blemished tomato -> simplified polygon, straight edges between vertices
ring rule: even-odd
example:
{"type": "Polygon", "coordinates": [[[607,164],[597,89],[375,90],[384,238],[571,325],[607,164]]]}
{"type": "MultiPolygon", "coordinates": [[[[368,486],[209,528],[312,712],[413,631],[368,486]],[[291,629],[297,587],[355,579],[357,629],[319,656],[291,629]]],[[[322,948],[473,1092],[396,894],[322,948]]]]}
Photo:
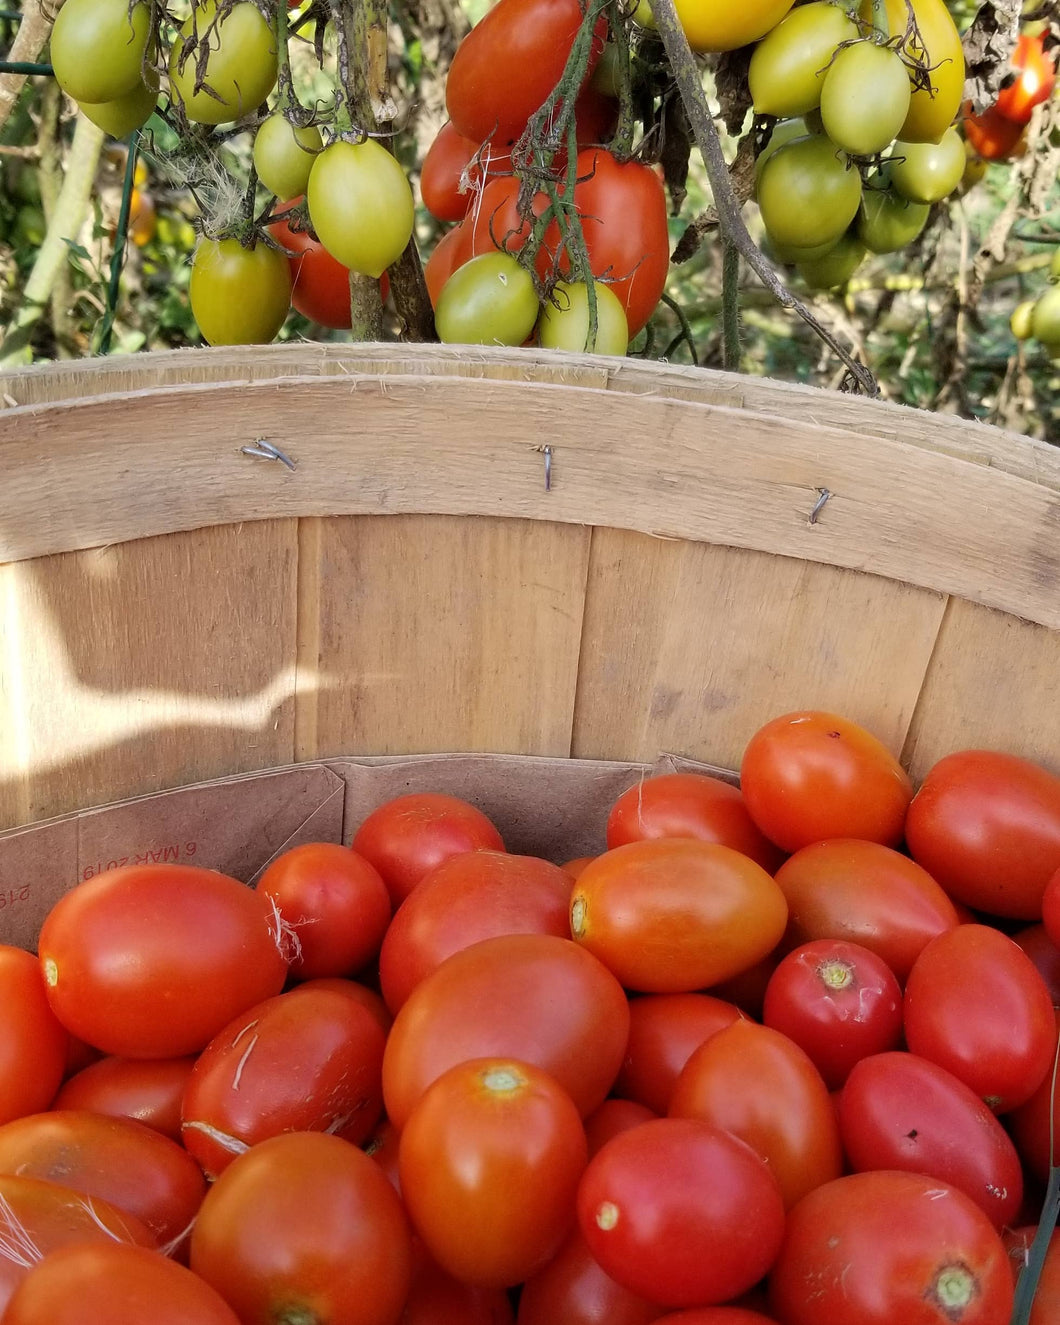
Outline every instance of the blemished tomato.
{"type": "Polygon", "coordinates": [[[436,330],[442,343],[520,345],[531,335],[540,311],[540,305],[532,276],[512,254],[496,251],[474,257],[453,272],[439,294],[435,311],[436,330]]]}
{"type": "Polygon", "coordinates": [[[228,1022],[246,1008],[281,991],[288,971],[268,899],[228,876],[193,866],[161,864],[118,868],[81,883],[60,898],[44,920],[39,939],[39,957],[52,1010],[73,1033],[106,1052],[129,1057],[175,1057],[198,1052],[228,1022]]]}
{"type": "Polygon", "coordinates": [[[517,1319],[518,1325],[611,1325],[648,1325],[657,1320],[662,1309],[620,1284],[604,1271],[592,1255],[579,1228],[575,1227],[552,1259],[525,1282],[520,1293],[517,1319]]]}
{"type": "Polygon", "coordinates": [[[559,281],[553,288],[550,299],[542,306],[537,325],[537,341],[542,348],[622,356],[628,348],[628,324],[623,306],[609,286],[597,281],[593,282],[597,323],[595,337],[591,338],[588,286],[585,282],[559,281]]]}
{"type": "Polygon", "coordinates": [[[757,113],[781,118],[796,117],[819,106],[825,76],[831,59],[840,44],[858,37],[858,27],[843,9],[824,0],[813,0],[794,9],[758,43],[752,54],[748,74],[749,88],[757,113]]]}
{"type": "Polygon", "coordinates": [[[253,162],[261,183],[283,202],[304,194],[315,157],[323,149],[323,141],[319,129],[314,125],[302,127],[292,124],[282,112],[275,112],[262,122],[255,133],[253,151],[253,162]]]}
{"type": "Polygon", "coordinates": [[[85,1109],[113,1117],[127,1118],[147,1126],[176,1141],[181,1140],[181,1105],[187,1080],[195,1061],[195,1054],[181,1057],[138,1059],[106,1056],[86,1066],[65,1081],[52,1103],[54,1109],[85,1109]]]}
{"type": "Polygon", "coordinates": [[[782,20],[792,7],[793,0],[751,0],[746,4],[739,5],[728,3],[724,0],[677,0],[676,9],[678,20],[693,50],[701,53],[733,50],[761,39],[782,20]]]}
{"type": "MultiPolygon", "coordinates": [[[[965,78],[965,62],[961,36],[944,0],[885,0],[889,31],[893,35],[906,34],[911,13],[916,25],[915,36],[905,46],[906,57],[929,71],[929,87],[916,88],[912,93],[908,114],[898,136],[905,142],[938,142],[957,116],[962,100],[965,78]]],[[[872,22],[872,0],[862,0],[860,15],[863,21],[872,22]]]]}
{"type": "Polygon", "coordinates": [[[220,1292],[245,1325],[269,1325],[281,1319],[372,1325],[396,1325],[410,1286],[412,1264],[411,1233],[400,1199],[381,1168],[353,1144],[323,1133],[295,1133],[264,1140],[236,1159],[209,1189],[191,1234],[190,1268],[220,1292]]]}
{"type": "Polygon", "coordinates": [[[620,984],[601,962],[570,940],[547,935],[511,935],[485,939],[449,957],[413,991],[395,1019],[384,1053],[383,1084],[387,1116],[401,1128],[424,1091],[444,1071],[465,1059],[492,1056],[512,1057],[548,1071],[567,1089],[583,1117],[594,1111],[608,1094],[621,1064],[629,1029],[629,1005],[620,984]]]}
{"type": "Polygon", "coordinates": [[[1044,49],[1045,31],[1034,34],[1023,32],[1019,36],[1011,61],[1012,79],[1006,78],[995,104],[999,113],[1021,126],[1029,123],[1035,107],[1049,99],[1056,84],[1056,67],[1054,55],[1044,49]]]}
{"type": "Polygon", "coordinates": [[[1056,1038],[1052,1000],[1039,973],[1025,953],[1008,937],[988,925],[964,924],[930,942],[916,960],[906,985],[903,1014],[908,1049],[948,1069],[998,1112],[1005,1112],[1029,1100],[1052,1065],[1056,1038]]]}
{"type": "Polygon", "coordinates": [[[394,156],[378,141],[369,137],[362,142],[334,141],[314,158],[306,193],[311,223],[321,243],[341,265],[362,274],[377,278],[401,256],[411,239],[415,212],[413,193],[406,174],[394,156]]]}
{"type": "Polygon", "coordinates": [[[448,859],[426,875],[396,911],[384,938],[379,961],[380,985],[389,1010],[396,1014],[416,985],[447,957],[481,939],[512,933],[543,933],[569,938],[568,906],[571,888],[571,878],[557,866],[537,857],[482,850],[466,852],[448,859]]]}
{"type": "Polygon", "coordinates": [[[60,1086],[66,1069],[69,1034],[51,1010],[39,961],[33,955],[11,945],[0,944],[0,1004],[6,1011],[0,1026],[0,1123],[48,1108],[60,1086]]]}
{"type": "Polygon", "coordinates": [[[575,1192],[587,1162],[587,1143],[580,1115],[569,1095],[547,1072],[517,1059],[475,1058],[453,1066],[434,1081],[417,1102],[402,1129],[399,1150],[399,1175],[403,1201],[417,1233],[440,1266],[462,1282],[489,1287],[513,1287],[545,1264],[558,1249],[573,1223],[575,1192]]]}
{"type": "MultiPolygon", "coordinates": [[[[884,744],[869,731],[848,719],[821,711],[807,710],[779,716],[758,729],[747,744],[741,764],[741,788],[752,819],[768,838],[789,852],[826,839],[850,837],[892,846],[901,841],[906,811],[913,793],[908,774],[884,744]]],[[[825,143],[825,154],[832,160],[834,152],[825,139],[804,139],[780,148],[763,172],[763,181],[787,153],[815,143],[825,143]]],[[[857,199],[843,228],[853,220],[862,191],[855,171],[857,199]]],[[[796,210],[791,197],[785,205],[796,210]]]]}
{"type": "Polygon", "coordinates": [[[190,121],[214,125],[235,121],[256,112],[276,83],[278,64],[275,35],[269,23],[255,3],[245,2],[220,11],[216,0],[201,0],[185,22],[171,48],[168,68],[170,91],[190,121]],[[205,41],[208,47],[202,86],[196,91],[200,59],[198,43],[205,41]]]}
{"type": "Polygon", "coordinates": [[[917,956],[931,939],[957,926],[960,918],[952,900],[926,870],[897,851],[874,842],[835,838],[804,847],[789,858],[774,877],[789,903],[789,922],[782,946],[786,951],[815,939],[841,939],[862,945],[881,957],[903,984],[917,956]]]}
{"type": "Polygon", "coordinates": [[[666,1114],[675,1084],[691,1053],[711,1036],[744,1015],[733,1003],[706,993],[687,993],[647,995],[630,1000],[630,1027],[624,1060],[614,1086],[616,1095],[639,1103],[661,1115],[666,1114]]]}
{"type": "Polygon", "coordinates": [[[989,161],[1003,161],[1019,154],[1020,146],[1025,140],[1025,127],[1005,117],[993,105],[980,113],[974,113],[969,102],[964,106],[961,122],[965,138],[980,158],[989,161]]]}
{"type": "MultiPolygon", "coordinates": [[[[269,223],[269,228],[274,240],[287,251],[291,275],[291,306],[299,313],[322,326],[337,330],[349,329],[352,323],[350,271],[333,257],[322,244],[305,230],[294,230],[286,218],[269,223]]],[[[385,272],[379,280],[381,300],[385,301],[389,291],[389,278],[385,272]]],[[[293,198],[290,205],[296,206],[303,199],[293,198]]]]}
{"type": "Polygon", "coordinates": [[[821,89],[820,111],[825,132],[837,147],[855,156],[872,156],[882,151],[896,138],[908,114],[911,92],[910,78],[902,58],[893,48],[862,40],[843,47],[831,61],[821,89]]]}
{"type": "Polygon", "coordinates": [[[906,825],[906,841],[912,855],[956,900],[993,915],[1033,921],[1041,919],[1042,896],[1049,878],[1060,866],[1060,778],[1032,761],[1010,754],[984,750],[963,750],[943,757],[930,769],[910,807],[906,825]]]}
{"type": "Polygon", "coordinates": [[[515,1316],[506,1290],[477,1287],[459,1282],[442,1270],[417,1244],[411,1286],[400,1319],[400,1325],[514,1325],[515,1316]]]}
{"type": "Polygon", "coordinates": [[[902,1038],[902,990],[894,973],[880,956],[859,944],[829,939],[805,943],[784,957],[773,972],[765,991],[762,1022],[787,1036],[808,1055],[831,1091],[843,1085],[854,1065],[864,1058],[897,1048],[902,1038]]]}
{"type": "Polygon", "coordinates": [[[378,871],[366,860],[339,843],[305,843],[280,854],[261,875],[256,889],[275,903],[278,913],[297,940],[289,966],[291,977],[297,980],[348,975],[361,969],[377,956],[391,917],[390,895],[378,871]]]}
{"type": "MultiPolygon", "coordinates": [[[[499,0],[462,40],[452,60],[446,82],[446,108],[457,133],[480,144],[490,138],[500,145],[516,139],[525,129],[528,120],[547,99],[559,81],[583,17],[579,0],[499,0]]],[[[606,19],[601,15],[596,28],[587,75],[588,80],[602,52],[607,29],[606,19]]]]}
{"type": "Polygon", "coordinates": [[[202,337],[210,346],[267,343],[273,339],[287,317],[291,300],[291,273],[284,254],[262,242],[249,249],[233,238],[217,240],[204,237],[198,243],[193,257],[189,294],[191,310],[202,337]]]}
{"type": "Polygon", "coordinates": [[[13,1254],[0,1255],[0,1313],[2,1317],[12,1294],[34,1265],[57,1249],[73,1243],[98,1242],[126,1242],[156,1250],[155,1239],[143,1223],[127,1212],[119,1210],[101,1198],[88,1199],[81,1193],[54,1182],[23,1176],[0,1175],[0,1207],[3,1211],[5,1242],[13,1238],[13,1254]]]}
{"type": "MultiPolygon", "coordinates": [[[[1060,1006],[1060,950],[1051,938],[1044,924],[1034,924],[1018,931],[1011,936],[1029,957],[1039,971],[1050,993],[1055,1007],[1060,1006]]],[[[1047,886],[1047,897],[1050,890],[1047,886]]]]}
{"type": "Polygon", "coordinates": [[[899,251],[913,241],[924,230],[931,208],[926,204],[912,202],[888,187],[866,187],[863,191],[862,201],[856,224],[856,234],[869,251],[880,254],[899,251]]]}
{"type": "Polygon", "coordinates": [[[693,772],[678,772],[647,777],[620,795],[611,808],[606,825],[606,844],[610,848],[657,837],[690,837],[727,846],[748,856],[770,873],[774,873],[784,859],[784,853],[764,837],[751,818],[739,789],[717,777],[693,772]]]}
{"type": "Polygon", "coordinates": [[[739,1020],[718,1032],[692,1053],[679,1077],[671,1097],[669,1112],[671,1118],[697,1118],[743,1139],[766,1162],[777,1183],[786,1209],[792,1208],[807,1192],[839,1176],[844,1169],[838,1126],[827,1086],[805,1052],[780,1032],[747,1020],[739,1020]]]}
{"type": "Polygon", "coordinates": [[[590,1159],[614,1136],[632,1127],[661,1116],[648,1107],[633,1100],[609,1096],[584,1122],[584,1126],[590,1159]]]}
{"type": "Polygon", "coordinates": [[[819,1325],[823,1319],[841,1320],[846,1325],[939,1325],[946,1321],[960,1321],[962,1325],[1007,1325],[1013,1301],[1012,1278],[1002,1240],[980,1208],[966,1194],[926,1176],[893,1171],[846,1175],[813,1191],[789,1213],[784,1244],[769,1276],[772,1308],[785,1325],[819,1325]]]}
{"type": "Polygon", "coordinates": [[[13,1294],[3,1318],[7,1325],[140,1325],[148,1319],[155,1325],[239,1325],[239,1318],[216,1291],[188,1269],[153,1249],[104,1240],[70,1245],[51,1252],[25,1277],[13,1294]]]}
{"type": "Polygon", "coordinates": [[[896,192],[915,203],[930,204],[940,201],[954,192],[963,178],[966,162],[964,143],[954,127],[945,132],[938,144],[895,142],[890,169],[891,183],[896,192]]]}
{"type": "Polygon", "coordinates": [[[757,198],[763,222],[771,238],[779,245],[801,250],[837,240],[854,220],[861,200],[861,178],[847,157],[824,135],[807,135],[784,143],[771,153],[761,168],[757,186],[757,198]]]}
{"type": "Polygon", "coordinates": [[[381,1068],[385,1035],[374,1015],[358,1002],[329,990],[298,987],[248,1009],[215,1036],[199,1057],[189,1077],[182,1106],[182,1142],[212,1179],[248,1148],[282,1132],[328,1131],[358,1144],[368,1138],[382,1111],[381,1068]]]}
{"type": "Polygon", "coordinates": [[[497,828],[482,811],[458,797],[437,793],[411,793],[390,799],[367,815],[353,836],[352,849],[367,860],[378,870],[387,886],[395,909],[427,873],[449,857],[471,850],[505,850],[504,843],[497,828]]]}
{"type": "Polygon", "coordinates": [[[70,0],[56,15],[50,38],[50,55],[55,77],[62,90],[79,102],[96,103],[109,102],[134,92],[141,83],[151,25],[151,10],[147,4],[136,4],[131,10],[127,0],[70,0]]]}
{"type": "Polygon", "coordinates": [[[1013,1222],[1019,1214],[1024,1191],[1020,1158],[1009,1135],[985,1102],[960,1080],[935,1063],[908,1052],[887,1052],[862,1059],[852,1070],[837,1099],[837,1112],[845,1154],[853,1171],[900,1170],[921,1173],[958,1188],[978,1204],[998,1230],[1013,1222]]]}
{"type": "Polygon", "coordinates": [[[58,1183],[93,1199],[100,1197],[114,1207],[136,1216],[149,1230],[161,1248],[180,1247],[205,1194],[206,1183],[198,1164],[180,1145],[152,1129],[131,1120],[108,1117],[85,1110],[52,1110],[12,1121],[0,1128],[0,1174],[19,1175],[58,1183]]]}
{"type": "Polygon", "coordinates": [[[729,1132],[696,1119],[668,1118],[645,1123],[616,1136],[590,1161],[579,1186],[577,1201],[578,1224],[592,1254],[606,1273],[638,1295],[671,1307],[727,1302],[759,1281],[773,1264],[784,1234],[784,1211],[779,1189],[767,1165],[752,1148],[729,1132]]]}
{"type": "Polygon", "coordinates": [[[450,121],[441,128],[425,154],[421,167],[420,190],[424,205],[437,219],[444,221],[461,221],[475,198],[475,189],[480,188],[492,175],[511,173],[511,155],[503,147],[466,138],[459,133],[450,121]]]}

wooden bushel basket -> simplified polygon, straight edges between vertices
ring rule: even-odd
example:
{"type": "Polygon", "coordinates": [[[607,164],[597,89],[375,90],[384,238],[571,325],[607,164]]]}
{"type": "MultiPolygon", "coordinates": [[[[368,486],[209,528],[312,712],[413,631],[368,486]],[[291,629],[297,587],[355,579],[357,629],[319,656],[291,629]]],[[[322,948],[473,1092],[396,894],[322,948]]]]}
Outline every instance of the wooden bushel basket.
{"type": "Polygon", "coordinates": [[[476,751],[639,762],[666,750],[733,769],[756,726],[792,708],[825,707],[866,725],[900,755],[915,779],[948,750],[975,745],[1017,751],[1060,772],[1060,450],[999,429],[810,388],[651,363],[520,351],[301,344],[238,351],[202,350],[50,365],[0,376],[0,829],[204,779],[335,756],[476,751]]]}

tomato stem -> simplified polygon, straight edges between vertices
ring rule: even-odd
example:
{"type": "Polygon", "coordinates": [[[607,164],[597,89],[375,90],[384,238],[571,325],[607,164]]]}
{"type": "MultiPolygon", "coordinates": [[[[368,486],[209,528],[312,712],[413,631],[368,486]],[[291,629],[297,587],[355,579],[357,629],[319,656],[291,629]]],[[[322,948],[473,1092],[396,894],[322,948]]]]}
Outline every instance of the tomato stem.
{"type": "Polygon", "coordinates": [[[886,4],[886,0],[873,0],[872,17],[873,30],[885,43],[890,37],[890,27],[886,4]]]}

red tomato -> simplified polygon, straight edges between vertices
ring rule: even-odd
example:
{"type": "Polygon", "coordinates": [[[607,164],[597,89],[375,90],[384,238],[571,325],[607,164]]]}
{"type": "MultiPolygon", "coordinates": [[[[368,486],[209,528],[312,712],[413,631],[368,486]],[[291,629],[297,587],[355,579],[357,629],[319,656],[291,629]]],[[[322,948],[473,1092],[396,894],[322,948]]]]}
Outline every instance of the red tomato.
{"type": "Polygon", "coordinates": [[[608,849],[631,842],[660,837],[690,837],[727,846],[749,856],[771,874],[783,863],[784,854],[762,835],[751,819],[739,789],[713,776],[691,772],[666,774],[645,779],[622,794],[610,809],[606,830],[608,849]]]}
{"type": "MultiPolygon", "coordinates": [[[[457,265],[474,257],[497,249],[516,254],[522,249],[532,234],[533,224],[520,215],[518,204],[521,182],[516,176],[503,176],[491,180],[486,184],[469,213],[464,228],[466,232],[463,255],[457,265]]],[[[535,258],[535,271],[543,280],[552,266],[553,252],[548,245],[547,238],[535,258]]],[[[534,219],[540,216],[550,203],[543,189],[532,196],[531,211],[534,219]]]]}
{"type": "Polygon", "coordinates": [[[988,914],[1032,921],[1042,919],[1042,899],[1049,877],[1060,868],[1060,778],[1022,757],[992,751],[966,750],[945,756],[930,769],[910,807],[906,827],[907,844],[912,855],[956,899],[988,914]]]}
{"type": "Polygon", "coordinates": [[[380,1122],[370,1138],[364,1144],[363,1149],[384,1172],[395,1189],[400,1195],[400,1182],[398,1168],[399,1156],[400,1132],[385,1116],[380,1122]]]}
{"type": "MultiPolygon", "coordinates": [[[[584,15],[578,0],[499,0],[459,44],[446,80],[446,107],[457,132],[479,144],[492,136],[500,144],[519,138],[529,119],[549,97],[559,80],[584,15]]],[[[605,17],[598,20],[586,78],[590,77],[601,54],[607,29],[605,17]]]]}
{"type": "Polygon", "coordinates": [[[0,1256],[0,1318],[17,1286],[38,1263],[59,1248],[75,1243],[98,1242],[125,1242],[155,1249],[156,1243],[150,1232],[135,1216],[117,1209],[101,1198],[89,1198],[60,1184],[29,1177],[0,1175],[0,1233],[3,1243],[11,1249],[0,1256]]]}
{"type": "Polygon", "coordinates": [[[586,867],[596,856],[585,856],[572,859],[563,863],[561,867],[572,879],[577,879],[586,867]]]}
{"type": "Polygon", "coordinates": [[[400,1325],[514,1325],[514,1312],[505,1290],[484,1288],[460,1283],[434,1263],[426,1253],[417,1248],[410,1290],[401,1316],[400,1325]]]}
{"type": "Polygon", "coordinates": [[[905,981],[916,958],[930,940],[958,926],[959,918],[954,904],[926,870],[898,852],[876,843],[850,839],[834,839],[799,849],[774,876],[789,905],[789,921],[782,947],[791,949],[813,940],[828,939],[854,942],[874,952],[886,962],[901,983],[905,981]]]}
{"type": "Polygon", "coordinates": [[[856,1171],[885,1169],[918,1172],[957,1188],[974,1200],[999,1230],[1017,1218],[1024,1194],[1020,1159],[1010,1137],[984,1101],[946,1069],[908,1052],[888,1052],[866,1058],[856,1065],[838,1096],[837,1109],[843,1144],[850,1166],[856,1171]]]}
{"type": "MultiPolygon", "coordinates": [[[[1055,1006],[1060,1006],[1060,950],[1049,936],[1044,924],[1033,924],[1013,933],[1012,938],[1030,958],[1042,977],[1049,991],[1055,1006]]],[[[1043,897],[1043,909],[1046,902],[1043,897]]]]}
{"type": "Polygon", "coordinates": [[[65,1061],[64,1080],[74,1075],[92,1063],[100,1060],[104,1055],[97,1049],[76,1036],[67,1033],[67,1049],[65,1061]]]}
{"type": "Polygon", "coordinates": [[[784,1325],[818,1325],[827,1318],[849,1325],[938,1325],[948,1320],[967,1325],[1008,1325],[1013,1299],[1012,1281],[1002,1240],[982,1210],[962,1192],[921,1175],[890,1171],[846,1175],[811,1192],[789,1215],[784,1245],[770,1275],[771,1306],[784,1325]]]}
{"type": "Polygon", "coordinates": [[[21,1282],[4,1312],[5,1325],[139,1325],[148,1320],[154,1325],[239,1325],[238,1317],[215,1290],[187,1268],[147,1248],[106,1240],[65,1246],[48,1254],[21,1282]]]}
{"type": "Polygon", "coordinates": [[[354,1322],[358,1325],[396,1325],[411,1283],[411,1235],[401,1201],[379,1166],[349,1142],[323,1133],[294,1133],[266,1139],[236,1159],[209,1189],[192,1232],[190,1268],[220,1292],[245,1325],[267,1325],[280,1320],[354,1322]]]}
{"type": "Polygon", "coordinates": [[[396,911],[383,942],[379,964],[380,984],[389,1009],[395,1014],[419,982],[451,954],[483,938],[515,933],[546,933],[569,939],[568,907],[571,888],[571,878],[557,866],[539,858],[492,851],[471,851],[450,858],[426,875],[396,911]]]}
{"type": "Polygon", "coordinates": [[[1020,146],[1025,142],[1023,126],[1004,116],[993,106],[978,114],[971,112],[970,103],[965,106],[961,120],[965,138],[979,156],[988,161],[1004,161],[1020,154],[1020,146]]]}
{"type": "Polygon", "coordinates": [[[630,1000],[630,1029],[624,1060],[614,1086],[616,1094],[641,1104],[658,1114],[666,1115],[676,1081],[692,1052],[714,1034],[743,1016],[738,1007],[722,999],[699,993],[645,995],[630,1000]]]}
{"type": "Polygon", "coordinates": [[[429,871],[449,857],[471,850],[504,850],[505,846],[498,830],[485,814],[461,798],[438,793],[409,793],[389,800],[372,811],[359,826],[352,843],[353,850],[371,863],[383,877],[395,909],[429,871]]]}
{"type": "Polygon", "coordinates": [[[1052,1064],[1056,1037],[1052,999],[1032,962],[1014,942],[993,927],[967,923],[931,941],[916,960],[906,985],[903,1014],[906,1039],[909,1050],[948,1069],[998,1112],[1005,1112],[1029,1100],[1052,1064]]]}
{"type": "MultiPolygon", "coordinates": [[[[321,326],[333,329],[346,330],[352,326],[350,270],[329,253],[307,230],[293,230],[286,218],[271,223],[269,228],[275,241],[287,250],[291,276],[291,303],[296,311],[321,326]]],[[[389,291],[389,279],[385,271],[380,278],[380,299],[385,302],[389,291]]],[[[303,202],[303,196],[297,196],[285,205],[285,210],[303,202]]]]}
{"type": "Polygon", "coordinates": [[[448,1068],[469,1058],[500,1056],[520,1059],[551,1073],[570,1094],[584,1118],[606,1098],[621,1064],[629,1029],[629,1007],[621,986],[599,960],[569,940],[547,935],[513,935],[485,939],[449,957],[415,989],[395,1019],[383,1058],[383,1088],[387,1115],[400,1129],[425,1089],[448,1068]]]}
{"type": "Polygon", "coordinates": [[[203,1174],[191,1156],[174,1141],[137,1122],[84,1111],[54,1110],[18,1119],[0,1127],[0,1174],[17,1175],[55,1182],[94,1199],[98,1197],[143,1222],[163,1251],[178,1248],[186,1237],[207,1188],[203,1174]]]}
{"type": "Polygon", "coordinates": [[[713,996],[733,1004],[743,1013],[755,1020],[761,1020],[765,992],[768,982],[780,959],[780,953],[778,948],[740,974],[712,986],[707,992],[713,996]]]}
{"type": "Polygon", "coordinates": [[[91,1064],[67,1080],[53,1101],[52,1108],[88,1110],[114,1117],[128,1118],[147,1126],[176,1141],[181,1139],[181,1105],[187,1080],[195,1061],[195,1056],[160,1059],[131,1059],[107,1056],[91,1064]]]}
{"type": "Polygon", "coordinates": [[[584,1125],[590,1159],[616,1134],[660,1116],[656,1112],[644,1105],[632,1100],[620,1098],[608,1098],[586,1119],[584,1125]]]}
{"type": "MultiPolygon", "coordinates": [[[[1007,1115],[1006,1121],[1025,1166],[1043,1185],[1048,1182],[1051,1157],[1053,1163],[1060,1163],[1060,1091],[1055,1089],[1056,1067],[1056,1052],[1054,1039],[1054,1056],[1052,1065],[1031,1097],[1007,1115]]],[[[1060,1010],[1054,1010],[1056,1024],[1060,1029],[1060,1010]]]]}
{"type": "Polygon", "coordinates": [[[790,852],[826,839],[855,838],[893,846],[901,842],[906,811],[912,796],[912,785],[907,773],[883,743],[865,729],[844,718],[822,711],[800,711],[775,718],[753,733],[741,762],[741,788],[752,819],[769,839],[790,852]]]}
{"type": "Polygon", "coordinates": [[[628,989],[652,992],[687,992],[706,987],[748,969],[772,950],[784,932],[788,911],[782,892],[771,877],[750,858],[726,846],[690,839],[658,838],[617,847],[596,858],[576,879],[570,899],[570,928],[575,940],[602,961],[628,989]]]}
{"type": "Polygon", "coordinates": [[[66,892],[52,908],[40,931],[39,954],[52,1010],[74,1034],[110,1054],[132,1057],[175,1057],[197,1052],[231,1019],[250,1006],[281,991],[288,971],[269,899],[222,873],[190,866],[163,864],[120,868],[102,873],[66,892]]]}
{"type": "Polygon", "coordinates": [[[568,1094],[549,1074],[530,1064],[507,1058],[476,1058],[455,1065],[435,1080],[418,1100],[402,1130],[399,1151],[399,1174],[403,1199],[416,1231],[441,1267],[462,1282],[488,1287],[509,1287],[521,1282],[553,1257],[573,1222],[575,1193],[587,1160],[587,1143],[579,1112],[568,1094]]]}
{"type": "Polygon", "coordinates": [[[807,1055],[782,1033],[743,1019],[715,1033],[691,1055],[674,1088],[668,1116],[699,1119],[739,1136],[767,1163],[779,1187],[786,1208],[790,1208],[809,1191],[839,1176],[843,1168],[839,1131],[828,1089],[807,1055]]]}
{"type": "Polygon", "coordinates": [[[381,995],[366,985],[351,979],[326,977],[303,982],[301,989],[322,989],[341,994],[364,1007],[377,1021],[385,1036],[389,1031],[393,1019],[381,995]]]}
{"type": "Polygon", "coordinates": [[[778,1187],[766,1164],[746,1143],[724,1130],[698,1120],[668,1118],[642,1124],[615,1137],[590,1161],[579,1187],[577,1205],[579,1226],[593,1256],[608,1274],[635,1293],[668,1306],[705,1305],[730,1300],[759,1281],[774,1262],[784,1234],[784,1213],[778,1187]]]}
{"type": "Polygon", "coordinates": [[[1050,941],[1055,946],[1060,935],[1060,867],[1048,880],[1042,898],[1042,924],[1046,934],[1050,941]]]}
{"type": "Polygon", "coordinates": [[[4,1014],[0,1027],[0,1123],[45,1109],[50,1104],[64,1077],[70,1037],[50,1007],[39,962],[33,955],[13,946],[0,944],[0,1001],[4,1014]]]}
{"type": "Polygon", "coordinates": [[[256,888],[272,901],[297,940],[290,964],[290,975],[297,980],[345,976],[365,966],[377,956],[391,917],[390,894],[376,868],[345,846],[324,842],[303,844],[280,854],[263,873],[256,888]]]}
{"type": "Polygon", "coordinates": [[[198,1058],[187,1083],[182,1110],[182,1141],[211,1179],[227,1167],[235,1157],[265,1139],[283,1132],[329,1131],[358,1144],[369,1136],[382,1111],[381,1068],[385,1035],[373,1014],[359,1003],[329,990],[297,988],[250,1008],[220,1032],[198,1058]]]}
{"type": "Polygon", "coordinates": [[[518,1325],[649,1325],[658,1318],[662,1309],[621,1285],[604,1271],[593,1256],[580,1230],[576,1226],[554,1257],[526,1281],[520,1293],[517,1319],[518,1325]]]}
{"type": "Polygon", "coordinates": [[[428,211],[441,221],[461,221],[475,198],[475,190],[494,175],[511,173],[511,154],[503,147],[463,137],[449,121],[441,128],[424,156],[420,178],[421,197],[428,211]],[[467,174],[466,189],[461,191],[465,170],[467,174]]]}
{"type": "Polygon", "coordinates": [[[424,266],[424,276],[432,306],[436,308],[441,291],[452,272],[470,258],[470,254],[464,252],[469,238],[469,232],[462,223],[446,231],[435,244],[424,266]]]}
{"type": "Polygon", "coordinates": [[[1006,78],[995,104],[998,112],[1015,123],[1024,126],[1029,123],[1035,107],[1049,99],[1056,84],[1056,68],[1054,55],[1044,49],[1045,31],[1035,34],[1021,33],[1011,60],[1012,76],[1010,81],[1006,78]]]}
{"type": "Polygon", "coordinates": [[[820,940],[800,946],[780,961],[767,986],[763,1006],[763,1022],[791,1039],[808,1055],[831,1091],[841,1087],[855,1063],[868,1056],[897,1048],[902,1038],[902,990],[893,972],[879,956],[862,946],[838,940],[820,940]]]}
{"type": "Polygon", "coordinates": [[[757,1311],[736,1306],[715,1306],[717,1307],[695,1308],[684,1311],[672,1313],[657,1318],[653,1325],[775,1325],[774,1319],[757,1311]]]}

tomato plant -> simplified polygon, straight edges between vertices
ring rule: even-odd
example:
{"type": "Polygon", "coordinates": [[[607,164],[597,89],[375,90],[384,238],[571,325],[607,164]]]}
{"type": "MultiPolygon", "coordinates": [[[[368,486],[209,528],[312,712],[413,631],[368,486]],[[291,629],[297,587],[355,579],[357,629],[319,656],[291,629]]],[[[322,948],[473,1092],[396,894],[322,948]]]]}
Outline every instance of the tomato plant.
{"type": "Polygon", "coordinates": [[[0,1026],[0,1123],[47,1108],[60,1086],[65,1072],[69,1035],[51,1009],[40,964],[33,955],[11,945],[0,944],[0,1003],[6,1011],[0,1026]]]}
{"type": "Polygon", "coordinates": [[[205,237],[198,242],[193,259],[189,294],[192,313],[204,340],[211,345],[267,343],[274,338],[288,315],[291,299],[291,275],[285,255],[261,242],[246,248],[236,238],[212,239],[205,237]]]}

